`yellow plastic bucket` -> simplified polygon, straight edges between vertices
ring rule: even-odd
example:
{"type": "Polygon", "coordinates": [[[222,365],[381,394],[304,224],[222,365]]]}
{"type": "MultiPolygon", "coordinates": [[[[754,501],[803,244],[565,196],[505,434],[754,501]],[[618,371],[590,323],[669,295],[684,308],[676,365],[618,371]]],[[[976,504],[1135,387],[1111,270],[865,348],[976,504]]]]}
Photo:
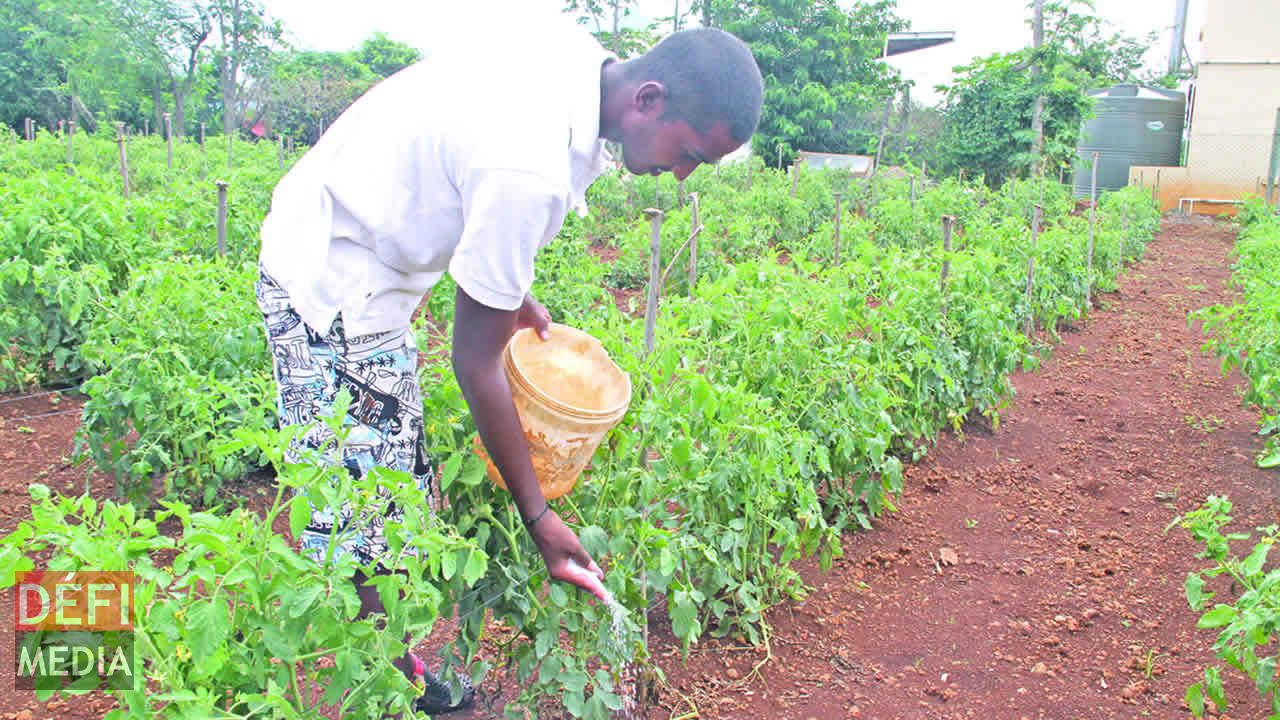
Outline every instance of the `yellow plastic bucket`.
{"type": "MultiPolygon", "coordinates": [[[[608,431],[618,424],[627,411],[631,397],[631,379],[611,359],[598,340],[585,332],[552,322],[549,340],[543,341],[530,329],[518,331],[509,342],[504,352],[504,369],[512,391],[513,401],[526,437],[534,470],[544,497],[551,500],[569,492],[608,431]]],[[[486,462],[490,478],[500,487],[507,488],[477,435],[474,449],[486,462]]]]}

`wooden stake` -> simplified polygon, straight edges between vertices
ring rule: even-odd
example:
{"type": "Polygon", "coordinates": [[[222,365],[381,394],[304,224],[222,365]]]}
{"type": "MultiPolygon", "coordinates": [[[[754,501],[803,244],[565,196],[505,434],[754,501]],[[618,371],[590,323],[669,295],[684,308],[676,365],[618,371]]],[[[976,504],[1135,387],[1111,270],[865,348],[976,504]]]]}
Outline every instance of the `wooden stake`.
{"type": "Polygon", "coordinates": [[[167,163],[168,170],[172,171],[173,167],[173,143],[172,122],[171,117],[169,112],[165,112],[163,116],[165,124],[165,131],[167,143],[167,163]]]}
{"type": "Polygon", "coordinates": [[[1024,334],[1031,337],[1034,326],[1034,317],[1033,294],[1034,283],[1035,253],[1042,214],[1042,206],[1037,203],[1034,207],[1031,234],[1031,241],[1028,256],[1028,265],[1025,297],[1027,308],[1027,315],[1025,323],[1024,334]]]}
{"type": "Polygon", "coordinates": [[[684,205],[684,179],[678,181],[677,193],[678,209],[683,209],[684,205]]]}
{"type": "Polygon", "coordinates": [[[834,193],[835,201],[834,236],[834,264],[839,266],[840,262],[841,219],[843,194],[839,192],[834,193]]]}
{"type": "Polygon", "coordinates": [[[232,168],[233,156],[233,148],[235,133],[234,131],[227,134],[227,169],[229,172],[232,168]]]}
{"type": "MultiPolygon", "coordinates": [[[[695,232],[690,239],[690,251],[689,280],[688,284],[689,290],[689,294],[692,295],[697,279],[697,258],[698,252],[697,233],[695,232]]],[[[701,228],[698,218],[698,193],[690,193],[691,207],[691,227],[697,230],[701,228]]]]}
{"type": "Polygon", "coordinates": [[[284,169],[285,140],[283,135],[278,137],[278,147],[279,169],[282,170],[284,169]]]}
{"type": "Polygon", "coordinates": [[[73,170],[73,142],[75,125],[75,121],[67,121],[67,163],[69,171],[73,170]]]}
{"type": "Polygon", "coordinates": [[[944,215],[942,219],[943,225],[943,257],[940,272],[940,301],[941,313],[944,318],[947,316],[948,308],[946,289],[950,265],[950,256],[952,245],[952,238],[956,217],[949,215],[944,215]]]}
{"type": "Polygon", "coordinates": [[[917,208],[917,184],[916,177],[913,173],[910,178],[910,201],[913,214],[913,218],[915,217],[917,208]]]}
{"type": "Polygon", "coordinates": [[[228,182],[219,180],[216,183],[218,194],[218,200],[216,224],[217,230],[217,247],[219,255],[225,256],[227,249],[227,230],[226,226],[227,218],[227,194],[228,182]]]}
{"type": "Polygon", "coordinates": [[[149,117],[144,117],[144,136],[149,136],[149,117]]]}
{"type": "Polygon", "coordinates": [[[123,196],[127,199],[130,195],[130,183],[127,159],[127,154],[123,122],[117,122],[117,142],[119,154],[120,169],[122,177],[123,196]]]}
{"type": "Polygon", "coordinates": [[[940,273],[940,292],[943,293],[943,303],[944,315],[946,306],[945,297],[945,293],[947,281],[949,274],[950,260],[949,256],[952,248],[952,239],[956,218],[951,215],[945,215],[942,217],[943,229],[943,256],[940,273]]]}
{"type": "Polygon", "coordinates": [[[1100,161],[1100,153],[1094,151],[1091,178],[1089,228],[1087,243],[1086,286],[1086,308],[1092,308],[1091,294],[1093,282],[1093,264],[1097,195],[1097,181],[1098,165],[1100,161]]]}
{"type": "Polygon", "coordinates": [[[796,196],[798,187],[798,182],[801,164],[800,160],[798,156],[793,166],[792,186],[790,193],[790,197],[794,198],[796,196]]]}
{"type": "Polygon", "coordinates": [[[645,320],[645,354],[646,358],[652,351],[655,344],[656,320],[659,301],[659,287],[661,279],[661,244],[661,229],[664,217],[664,213],[658,208],[649,208],[644,211],[652,224],[652,231],[650,249],[650,269],[645,320]]]}

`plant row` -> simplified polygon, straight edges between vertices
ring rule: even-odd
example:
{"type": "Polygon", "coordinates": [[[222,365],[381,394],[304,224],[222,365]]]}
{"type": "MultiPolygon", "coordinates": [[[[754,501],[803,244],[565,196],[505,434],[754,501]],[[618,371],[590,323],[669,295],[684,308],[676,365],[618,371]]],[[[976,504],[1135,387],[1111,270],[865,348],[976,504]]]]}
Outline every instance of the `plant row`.
{"type": "MultiPolygon", "coordinates": [[[[661,302],[656,350],[643,353],[643,322],[613,299],[637,288],[651,227],[639,214],[652,197],[667,211],[661,238],[663,265],[670,264],[692,230],[691,206],[673,183],[605,177],[592,189],[593,215],[568,221],[562,237],[542,252],[535,291],[556,317],[597,336],[633,380],[632,410],[604,444],[577,490],[554,504],[608,572],[607,586],[632,611],[612,638],[609,611],[552,585],[505,494],[490,483],[471,449],[475,431],[449,366],[450,287],[437,287],[415,329],[422,336],[425,431],[447,501],[436,518],[417,512],[391,530],[397,551],[421,541],[449,551],[412,565],[408,582],[422,594],[406,630],[420,638],[441,608],[457,607],[460,635],[446,652],[457,667],[484,674],[470,659],[493,628],[522,685],[519,707],[557,696],[574,716],[601,717],[621,706],[644,656],[648,609],[657,603],[685,648],[708,632],[764,641],[766,608],[806,590],[789,561],[810,554],[830,563],[845,529],[867,526],[902,487],[902,466],[926,451],[939,429],[981,413],[997,423],[1013,369],[1035,365],[1036,348],[1020,329],[1027,318],[1047,330],[1085,315],[1087,291],[1110,288],[1124,261],[1137,257],[1155,229],[1157,211],[1140,190],[1107,195],[1098,208],[1092,277],[1085,268],[1088,221],[1060,185],[1019,182],[994,190],[950,181],[856,180],[829,172],[803,172],[796,180],[747,164],[698,170],[683,190],[699,195],[699,281],[674,272],[661,302]],[[942,250],[942,214],[958,218],[950,253],[942,250]],[[1031,205],[1045,209],[1044,227],[1032,247],[1031,205]],[[838,261],[835,234],[837,193],[842,207],[838,261]],[[1037,265],[1030,295],[1025,284],[1030,258],[1037,265]]],[[[147,590],[213,633],[194,654],[227,659],[210,670],[190,661],[193,640],[156,617],[157,638],[143,651],[163,692],[156,698],[127,696],[131,708],[179,718],[217,706],[243,717],[306,712],[298,678],[375,689],[352,702],[379,703],[398,690],[390,674],[361,665],[395,656],[399,646],[373,644],[369,626],[355,618],[344,580],[357,569],[349,559],[321,579],[271,526],[272,517],[301,520],[305,505],[280,493],[266,514],[191,510],[183,500],[215,501],[219,483],[281,456],[288,436],[275,432],[270,366],[253,297],[253,233],[246,228],[241,253],[224,259],[193,251],[148,255],[148,234],[134,230],[119,252],[136,254],[114,274],[95,262],[94,242],[114,242],[115,234],[71,234],[84,248],[79,263],[48,267],[39,287],[60,279],[74,290],[80,269],[98,267],[102,286],[83,302],[90,316],[69,346],[87,369],[84,451],[130,491],[164,479],[165,513],[185,526],[178,538],[165,538],[128,506],[51,498],[38,501],[32,521],[5,540],[6,563],[43,545],[57,548],[56,562],[114,569],[150,563],[147,590]],[[320,659],[325,648],[343,658],[340,678],[320,659]],[[275,652],[293,671],[259,667],[275,652]],[[176,550],[187,561],[167,567],[157,559],[176,550]],[[272,691],[287,699],[267,708],[272,691]]],[[[319,460],[311,467],[276,469],[305,498],[353,497],[374,504],[379,494],[332,478],[319,460]]],[[[152,200],[146,194],[119,203],[122,232],[152,200]]],[[[26,179],[94,183],[55,166],[26,179]]],[[[242,217],[261,217],[261,206],[241,209],[242,217]]]]}
{"type": "Polygon", "coordinates": [[[1268,437],[1265,449],[1258,459],[1259,466],[1266,468],[1280,467],[1280,283],[1275,270],[1280,266],[1280,220],[1261,199],[1248,203],[1241,215],[1242,230],[1234,249],[1236,260],[1231,281],[1238,292],[1238,301],[1229,305],[1217,305],[1197,312],[1194,317],[1204,320],[1206,331],[1213,335],[1206,347],[1221,357],[1224,372],[1237,368],[1250,384],[1244,399],[1261,411],[1259,434],[1268,437]]]}

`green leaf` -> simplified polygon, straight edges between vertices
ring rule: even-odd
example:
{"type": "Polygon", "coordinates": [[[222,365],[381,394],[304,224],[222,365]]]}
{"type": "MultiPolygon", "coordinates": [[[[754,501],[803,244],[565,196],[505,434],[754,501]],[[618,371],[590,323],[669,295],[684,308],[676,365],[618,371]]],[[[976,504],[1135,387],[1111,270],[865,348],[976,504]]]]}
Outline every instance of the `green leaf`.
{"type": "Polygon", "coordinates": [[[454,453],[444,462],[441,468],[440,483],[440,490],[447,491],[458,476],[464,457],[462,453],[454,453]]]}
{"type": "Polygon", "coordinates": [[[317,582],[306,585],[293,591],[288,600],[288,616],[293,619],[299,618],[310,611],[320,597],[327,589],[325,585],[317,582]]]}
{"type": "Polygon", "coordinates": [[[1204,687],[1206,695],[1213,701],[1219,710],[1225,710],[1227,706],[1224,689],[1222,683],[1219,667],[1209,667],[1205,669],[1205,680],[1204,687]]]}
{"type": "Polygon", "coordinates": [[[1269,657],[1258,660],[1255,676],[1255,682],[1259,693],[1264,696],[1270,695],[1275,688],[1276,657],[1269,657]]]}
{"type": "Polygon", "coordinates": [[[595,559],[599,559],[608,554],[608,537],[604,529],[596,525],[592,525],[581,529],[578,534],[580,543],[585,551],[595,559]]]}
{"type": "Polygon", "coordinates": [[[1229,605],[1219,604],[1213,609],[1203,614],[1197,623],[1197,627],[1204,629],[1222,627],[1229,624],[1234,621],[1237,615],[1237,610],[1229,605]]]}
{"type": "Polygon", "coordinates": [[[1201,683],[1197,683],[1188,687],[1185,696],[1186,702],[1195,718],[1199,718],[1204,716],[1205,708],[1204,697],[1201,683]]]}
{"type": "Polygon", "coordinates": [[[670,612],[673,633],[686,644],[695,640],[700,631],[699,624],[697,620],[697,608],[685,591],[677,591],[670,612]]]}
{"type": "Polygon", "coordinates": [[[1270,453],[1265,453],[1258,458],[1257,463],[1257,467],[1264,469],[1270,469],[1280,467],[1280,443],[1277,443],[1270,453]]]}
{"type": "Polygon", "coordinates": [[[472,585],[484,576],[488,565],[488,559],[482,551],[478,550],[471,550],[468,555],[462,576],[463,582],[468,586],[472,585]]]}
{"type": "Polygon", "coordinates": [[[194,658],[206,657],[225,642],[230,632],[230,612],[225,600],[215,598],[211,601],[201,601],[193,605],[187,612],[188,631],[186,633],[194,658]]]}
{"type": "Polygon", "coordinates": [[[1244,571],[1247,576],[1254,576],[1260,573],[1265,563],[1268,554],[1272,546],[1271,542],[1263,542],[1257,544],[1254,549],[1245,560],[1242,565],[1244,571]]]}
{"type": "Polygon", "coordinates": [[[1190,572],[1187,576],[1184,586],[1187,600],[1191,609],[1199,612],[1203,607],[1205,601],[1205,597],[1203,591],[1204,581],[1198,573],[1190,572]]]}
{"type": "Polygon", "coordinates": [[[295,538],[300,538],[306,526],[310,522],[311,516],[311,510],[310,505],[305,496],[299,495],[292,499],[289,514],[289,523],[291,535],[295,538]]]}

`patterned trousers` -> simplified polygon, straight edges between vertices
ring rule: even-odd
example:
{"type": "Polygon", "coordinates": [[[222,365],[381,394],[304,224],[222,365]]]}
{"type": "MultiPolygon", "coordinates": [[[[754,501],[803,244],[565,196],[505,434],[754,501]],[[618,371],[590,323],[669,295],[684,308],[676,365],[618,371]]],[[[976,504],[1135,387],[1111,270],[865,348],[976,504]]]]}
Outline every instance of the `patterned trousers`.
{"type": "MultiPolygon", "coordinates": [[[[344,424],[349,433],[342,450],[341,463],[357,479],[377,466],[410,473],[423,496],[423,503],[432,504],[435,470],[424,449],[422,397],[417,375],[417,349],[410,329],[347,337],[340,317],[323,333],[307,325],[292,306],[287,292],[262,268],[255,292],[264,317],[278,391],[280,426],[305,425],[309,428],[295,440],[285,459],[296,463],[303,453],[332,445],[333,432],[318,418],[329,413],[339,391],[345,388],[352,398],[344,424]]],[[[384,531],[385,520],[399,521],[404,513],[391,502],[384,516],[371,518],[359,529],[352,528],[352,510],[346,503],[340,508],[312,506],[311,517],[299,541],[302,554],[322,563],[333,532],[340,534],[334,559],[351,553],[360,563],[383,562],[387,547],[384,531]]]]}

